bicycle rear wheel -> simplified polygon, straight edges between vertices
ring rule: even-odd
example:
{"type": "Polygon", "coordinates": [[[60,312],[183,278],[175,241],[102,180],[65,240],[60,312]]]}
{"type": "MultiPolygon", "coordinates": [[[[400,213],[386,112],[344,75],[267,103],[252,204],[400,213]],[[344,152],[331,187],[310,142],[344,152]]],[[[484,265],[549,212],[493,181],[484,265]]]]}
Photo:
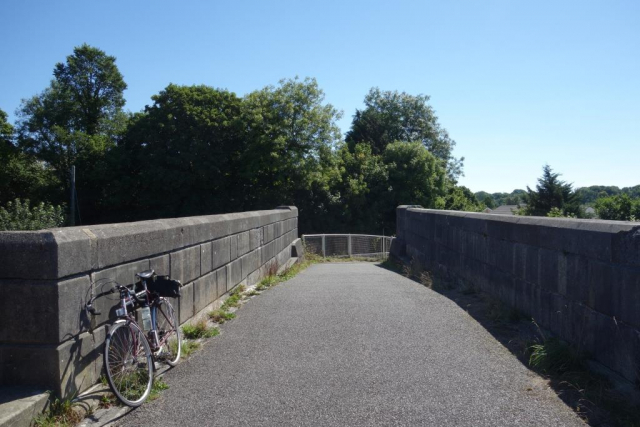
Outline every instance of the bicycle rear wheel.
{"type": "Polygon", "coordinates": [[[167,299],[161,298],[157,306],[156,316],[158,336],[161,347],[158,359],[162,360],[171,366],[175,366],[179,361],[181,353],[181,336],[177,316],[175,310],[167,299]]]}
{"type": "Polygon", "coordinates": [[[147,398],[151,390],[153,378],[153,367],[152,354],[148,342],[141,329],[133,321],[124,321],[113,324],[105,342],[104,362],[108,381],[114,394],[126,405],[133,407],[140,406],[147,398]]]}

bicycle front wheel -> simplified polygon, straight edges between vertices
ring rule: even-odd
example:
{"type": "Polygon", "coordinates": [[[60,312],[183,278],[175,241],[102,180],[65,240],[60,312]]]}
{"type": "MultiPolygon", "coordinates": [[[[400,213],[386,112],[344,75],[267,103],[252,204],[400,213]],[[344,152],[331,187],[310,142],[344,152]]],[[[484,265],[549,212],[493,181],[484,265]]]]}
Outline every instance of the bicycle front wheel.
{"type": "Polygon", "coordinates": [[[181,352],[181,336],[177,316],[175,310],[167,299],[161,298],[158,304],[156,315],[159,344],[161,348],[158,358],[164,361],[171,366],[176,366],[180,358],[181,352]]]}
{"type": "Polygon", "coordinates": [[[153,367],[152,354],[148,342],[141,329],[133,321],[123,321],[113,325],[105,341],[104,362],[108,381],[114,394],[126,405],[133,407],[140,406],[147,398],[151,390],[153,378],[153,367]]]}

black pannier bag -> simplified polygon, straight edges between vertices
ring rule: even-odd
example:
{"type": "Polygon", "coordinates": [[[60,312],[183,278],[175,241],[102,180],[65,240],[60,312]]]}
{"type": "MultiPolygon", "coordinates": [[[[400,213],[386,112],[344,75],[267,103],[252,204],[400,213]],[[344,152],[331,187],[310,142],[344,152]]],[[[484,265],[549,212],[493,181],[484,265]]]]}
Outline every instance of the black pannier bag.
{"type": "Polygon", "coordinates": [[[153,280],[149,281],[147,284],[148,290],[153,293],[156,293],[161,296],[171,298],[176,298],[181,296],[180,291],[181,284],[180,281],[172,279],[168,276],[155,276],[153,280]]]}

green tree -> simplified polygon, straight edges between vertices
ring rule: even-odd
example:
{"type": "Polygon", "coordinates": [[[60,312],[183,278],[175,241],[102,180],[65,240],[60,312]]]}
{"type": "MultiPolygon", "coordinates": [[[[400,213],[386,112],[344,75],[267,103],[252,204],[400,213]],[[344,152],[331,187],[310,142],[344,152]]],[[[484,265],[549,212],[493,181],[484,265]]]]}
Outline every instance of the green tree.
{"type": "Polygon", "coordinates": [[[350,131],[346,134],[346,140],[351,150],[358,143],[367,143],[371,145],[373,154],[381,154],[389,144],[397,141],[410,142],[420,142],[439,160],[451,179],[455,180],[462,174],[463,158],[458,159],[451,155],[456,142],[450,138],[447,131],[440,125],[433,109],[428,103],[429,99],[427,95],[410,95],[404,92],[400,93],[396,91],[382,91],[378,88],[372,88],[365,98],[365,109],[357,110],[353,119],[350,131]]]}
{"type": "MultiPolygon", "coordinates": [[[[330,104],[324,102],[324,93],[319,87],[315,79],[307,78],[302,81],[295,79],[282,79],[277,87],[269,86],[249,94],[244,98],[243,117],[248,131],[247,136],[250,146],[244,159],[246,166],[245,183],[251,198],[248,202],[250,206],[265,207],[301,200],[309,194],[309,190],[321,177],[323,170],[327,167],[331,168],[332,151],[340,139],[340,130],[336,123],[342,114],[330,104]]],[[[305,206],[300,206],[301,212],[305,206]]]]}
{"type": "Polygon", "coordinates": [[[85,44],[75,48],[73,54],[67,57],[65,63],[58,63],[54,69],[54,79],[42,93],[24,101],[19,112],[18,144],[23,151],[32,154],[49,165],[65,188],[68,188],[70,167],[76,164],[79,199],[87,209],[96,204],[101,196],[103,159],[105,154],[115,143],[126,123],[126,117],[122,111],[125,102],[123,95],[126,85],[115,63],[115,57],[107,55],[101,50],[85,44]]]}
{"type": "Polygon", "coordinates": [[[242,158],[247,150],[242,113],[241,99],[231,92],[204,86],[180,86],[171,84],[158,94],[151,97],[154,103],[132,117],[126,133],[116,149],[107,157],[113,177],[104,211],[110,220],[132,220],[230,212],[244,209],[245,188],[242,173],[242,158]]]}
{"type": "Polygon", "coordinates": [[[344,231],[351,232],[363,232],[375,234],[384,232],[388,234],[395,232],[395,208],[401,204],[418,204],[428,208],[435,208],[437,200],[445,195],[445,172],[435,157],[419,142],[408,143],[402,142],[395,142],[387,145],[381,155],[373,154],[371,146],[365,143],[356,144],[353,149],[343,146],[339,151],[342,176],[337,192],[340,196],[344,213],[340,222],[344,231]]]}
{"type": "Polygon", "coordinates": [[[339,177],[334,150],[340,140],[340,130],[336,123],[342,114],[324,100],[324,94],[314,78],[301,80],[297,78],[281,80],[277,86],[269,86],[249,94],[243,100],[243,120],[247,131],[246,138],[248,142],[247,152],[243,159],[244,171],[242,180],[245,186],[245,205],[248,209],[269,208],[281,204],[297,204],[301,220],[300,229],[305,231],[331,228],[330,218],[335,218],[338,200],[332,187],[339,177]]]}
{"type": "Polygon", "coordinates": [[[483,204],[488,208],[490,209],[494,209],[497,207],[495,202],[493,198],[489,195],[486,195],[485,197],[481,199],[483,204]]]}
{"type": "Polygon", "coordinates": [[[474,194],[466,187],[453,185],[449,184],[446,189],[445,196],[439,199],[436,205],[437,209],[454,210],[473,212],[478,212],[482,210],[484,206],[480,204],[474,194]]]}
{"type": "Polygon", "coordinates": [[[566,216],[581,216],[580,209],[580,201],[573,189],[571,184],[565,182],[559,179],[560,173],[554,173],[549,165],[543,166],[543,175],[538,180],[535,192],[528,187],[525,197],[526,206],[523,212],[526,215],[539,216],[547,216],[553,207],[558,209],[566,216]]]}
{"type": "Polygon", "coordinates": [[[640,199],[633,199],[627,194],[621,194],[597,199],[595,203],[595,208],[598,218],[606,220],[635,221],[640,219],[640,199]]]}

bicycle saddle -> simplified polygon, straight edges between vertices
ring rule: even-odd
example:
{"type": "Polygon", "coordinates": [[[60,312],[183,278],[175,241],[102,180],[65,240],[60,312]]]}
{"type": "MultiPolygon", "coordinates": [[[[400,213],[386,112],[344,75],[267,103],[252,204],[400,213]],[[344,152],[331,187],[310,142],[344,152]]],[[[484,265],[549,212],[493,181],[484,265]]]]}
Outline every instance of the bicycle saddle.
{"type": "Polygon", "coordinates": [[[155,273],[156,272],[152,269],[149,269],[136,274],[136,276],[144,280],[151,278],[155,273]]]}

